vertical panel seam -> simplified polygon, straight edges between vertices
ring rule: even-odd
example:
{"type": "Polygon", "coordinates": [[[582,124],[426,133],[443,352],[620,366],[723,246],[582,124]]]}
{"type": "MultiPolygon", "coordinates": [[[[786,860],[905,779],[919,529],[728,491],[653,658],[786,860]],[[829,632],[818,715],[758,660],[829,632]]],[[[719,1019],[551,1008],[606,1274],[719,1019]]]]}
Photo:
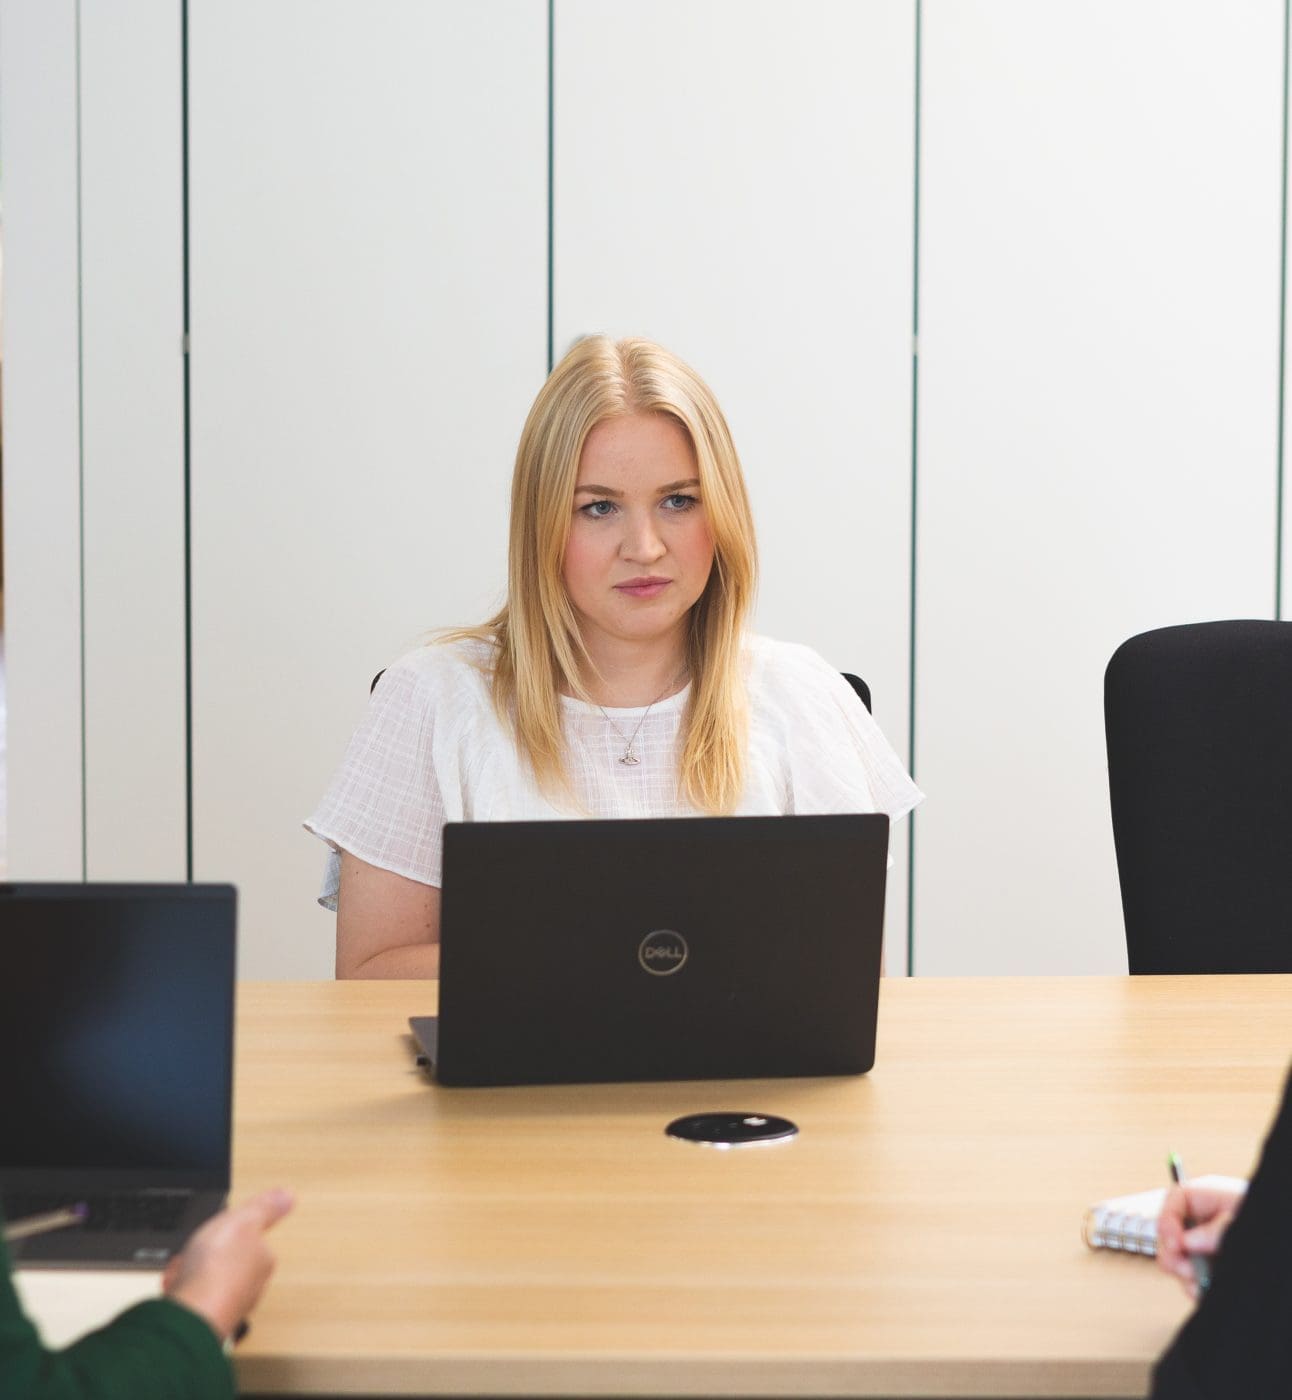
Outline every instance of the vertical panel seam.
{"type": "Polygon", "coordinates": [[[77,317],[76,339],[77,351],[77,443],[79,637],[81,839],[81,880],[88,881],[88,800],[86,699],[85,496],[84,406],[83,284],[84,276],[82,225],[82,143],[81,0],[76,0],[74,11],[74,75],[77,317]]]}
{"type": "Polygon", "coordinates": [[[1288,150],[1289,25],[1291,5],[1284,0],[1284,34],[1283,57],[1281,196],[1280,223],[1280,266],[1276,468],[1275,620],[1282,619],[1282,593],[1283,553],[1285,392],[1287,286],[1287,233],[1288,150]]]}
{"type": "Polygon", "coordinates": [[[185,825],[186,878],[190,883],[194,880],[193,780],[192,632],[191,503],[191,417],[190,410],[191,376],[189,220],[188,0],[181,0],[180,12],[181,146],[182,327],[183,507],[184,679],[185,825]]]}
{"type": "MultiPolygon", "coordinates": [[[[920,214],[922,47],[922,0],[915,0],[914,142],[913,197],[913,286],[911,372],[912,380],[910,490],[910,566],[908,656],[908,771],[915,779],[916,725],[916,647],[918,455],[919,325],[920,214]]],[[[907,872],[907,977],[914,975],[916,812],[909,817],[907,872]]]]}
{"type": "Polygon", "coordinates": [[[554,367],[554,114],[555,0],[548,0],[547,9],[547,268],[547,334],[546,357],[547,371],[549,375],[554,367]]]}

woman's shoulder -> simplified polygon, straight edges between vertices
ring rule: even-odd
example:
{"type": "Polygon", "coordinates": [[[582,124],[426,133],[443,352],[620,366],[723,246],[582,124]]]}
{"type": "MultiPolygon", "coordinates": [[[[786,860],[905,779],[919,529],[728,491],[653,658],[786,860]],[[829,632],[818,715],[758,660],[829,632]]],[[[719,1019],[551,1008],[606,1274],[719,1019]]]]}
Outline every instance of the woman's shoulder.
{"type": "Polygon", "coordinates": [[[752,693],[792,697],[806,692],[810,694],[833,693],[839,696],[848,693],[848,682],[816,651],[808,645],[782,641],[750,633],[745,640],[745,653],[748,659],[748,680],[752,693]]]}
{"type": "Polygon", "coordinates": [[[750,703],[756,743],[778,749],[790,774],[793,810],[798,813],[878,810],[896,819],[911,809],[922,797],[878,725],[842,674],[811,647],[751,636],[748,647],[750,703]]]}
{"type": "Polygon", "coordinates": [[[488,697],[496,647],[491,640],[473,635],[452,635],[443,639],[434,639],[401,655],[382,672],[375,686],[375,696],[383,690],[417,696],[425,702],[437,700],[453,701],[488,697]]]}

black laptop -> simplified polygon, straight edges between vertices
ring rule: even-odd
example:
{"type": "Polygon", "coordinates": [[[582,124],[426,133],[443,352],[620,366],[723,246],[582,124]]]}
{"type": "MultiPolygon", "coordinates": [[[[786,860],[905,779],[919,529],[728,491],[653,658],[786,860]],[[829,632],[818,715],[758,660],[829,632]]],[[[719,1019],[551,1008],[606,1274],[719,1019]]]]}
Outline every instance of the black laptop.
{"type": "Polygon", "coordinates": [[[190,885],[0,884],[0,1195],[8,1224],[84,1201],[90,1210],[84,1223],[11,1244],[16,1264],[157,1268],[163,1266],[196,1226],[223,1206],[229,1192],[236,897],[230,886],[190,885]]]}
{"type": "Polygon", "coordinates": [[[440,1083],[449,1086],[858,1074],[874,1062],[889,822],[884,814],[861,815],[448,824],[444,836],[439,1017],[409,1021],[440,1083]]]}

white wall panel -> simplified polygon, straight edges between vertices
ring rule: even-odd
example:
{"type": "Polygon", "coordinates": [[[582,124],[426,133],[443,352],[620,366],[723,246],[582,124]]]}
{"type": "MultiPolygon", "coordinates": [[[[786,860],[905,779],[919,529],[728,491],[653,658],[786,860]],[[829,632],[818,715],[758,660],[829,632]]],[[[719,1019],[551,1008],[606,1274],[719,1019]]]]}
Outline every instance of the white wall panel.
{"type": "MultiPolygon", "coordinates": [[[[842,669],[858,671],[871,683],[880,723],[901,753],[907,745],[915,9],[912,0],[857,5],[847,0],[813,0],[790,7],[767,0],[662,0],[648,6],[557,0],[555,31],[555,349],[558,357],[580,333],[645,334],[683,355],[710,382],[727,414],[750,482],[763,553],[759,630],[812,645],[842,669]]],[[[889,969],[901,971],[905,952],[905,822],[898,829],[888,919],[889,969]]]]}
{"type": "Polygon", "coordinates": [[[84,521],[86,868],[90,879],[186,879],[187,853],[184,508],[182,85],[180,7],[171,0],[82,0],[80,10],[84,521]]]}
{"type": "Polygon", "coordinates": [[[547,7],[539,0],[377,0],[191,0],[189,41],[192,390],[194,840],[197,877],[232,879],[242,890],[242,972],[253,977],[331,975],[334,921],[314,905],[324,848],[298,827],[321,793],[362,710],[371,676],[430,627],[480,620],[502,596],[509,473],[523,417],[544,376],[546,340],[547,7]]]}
{"type": "Polygon", "coordinates": [[[3,172],[5,258],[3,348],[5,644],[8,685],[8,874],[17,879],[79,879],[83,877],[78,244],[77,7],[73,0],[5,0],[0,6],[0,168],[3,172]]]}
{"type": "Polygon", "coordinates": [[[1273,609],[1283,16],[1278,0],[1233,5],[1115,0],[1077,6],[1019,0],[928,0],[924,7],[921,243],[916,748],[919,776],[930,797],[918,834],[916,972],[1098,972],[1126,966],[1107,799],[1101,679],[1109,655],[1126,636],[1157,625],[1228,616],[1268,616],[1273,609]]]}

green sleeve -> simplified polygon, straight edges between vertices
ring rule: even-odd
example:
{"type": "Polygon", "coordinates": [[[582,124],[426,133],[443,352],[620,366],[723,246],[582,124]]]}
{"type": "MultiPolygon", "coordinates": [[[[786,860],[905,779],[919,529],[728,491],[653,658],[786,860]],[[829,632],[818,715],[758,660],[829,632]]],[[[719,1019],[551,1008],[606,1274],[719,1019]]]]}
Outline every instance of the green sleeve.
{"type": "Polygon", "coordinates": [[[235,1391],[232,1369],[213,1331],[200,1316],[167,1299],[149,1300],[127,1310],[108,1325],[59,1352],[47,1349],[22,1311],[11,1277],[8,1251],[0,1239],[0,1395],[6,1400],[230,1400],[235,1391]]]}

